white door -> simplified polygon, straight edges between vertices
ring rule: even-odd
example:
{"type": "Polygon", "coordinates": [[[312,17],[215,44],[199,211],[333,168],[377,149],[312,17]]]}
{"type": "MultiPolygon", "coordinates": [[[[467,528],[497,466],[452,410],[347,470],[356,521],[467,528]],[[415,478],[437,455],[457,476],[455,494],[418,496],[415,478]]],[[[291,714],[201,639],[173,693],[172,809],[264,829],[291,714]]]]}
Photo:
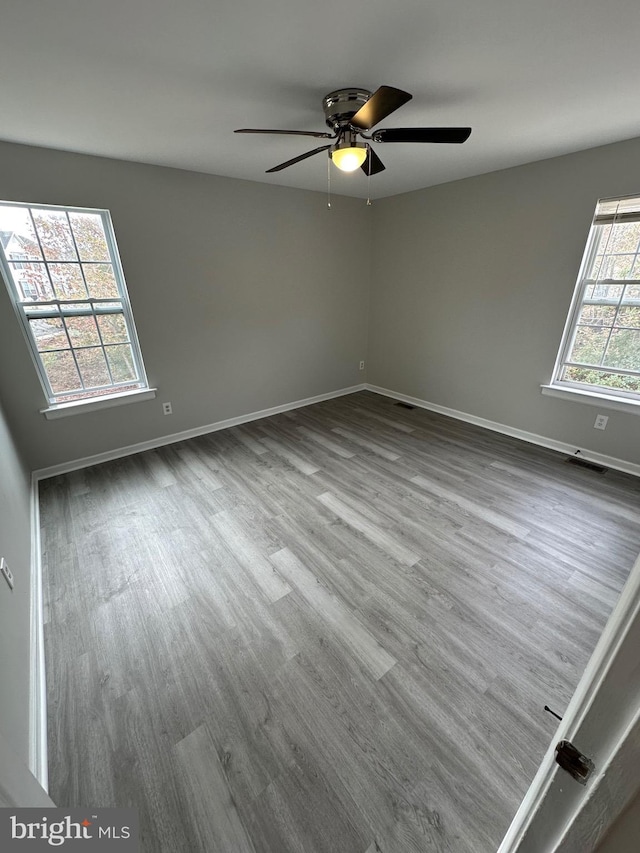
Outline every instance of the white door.
{"type": "Polygon", "coordinates": [[[610,826],[638,793],[640,786],[640,628],[640,556],[635,564],[539,769],[497,853],[588,853],[594,851],[610,826]],[[555,745],[562,740],[568,740],[596,765],[585,785],[581,785],[555,763],[555,745]]]}

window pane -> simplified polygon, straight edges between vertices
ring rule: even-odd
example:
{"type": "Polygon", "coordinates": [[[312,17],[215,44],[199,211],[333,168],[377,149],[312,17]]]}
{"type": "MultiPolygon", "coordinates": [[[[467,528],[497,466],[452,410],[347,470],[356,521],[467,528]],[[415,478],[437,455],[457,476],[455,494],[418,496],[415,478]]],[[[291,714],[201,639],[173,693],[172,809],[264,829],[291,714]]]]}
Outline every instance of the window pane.
{"type": "Polygon", "coordinates": [[[610,254],[636,252],[640,241],[640,222],[630,222],[617,224],[613,226],[613,232],[605,252],[610,254]]]}
{"type": "Polygon", "coordinates": [[[612,326],[616,312],[616,308],[612,306],[584,305],[582,310],[579,321],[582,324],[602,326],[612,326]]]}
{"type": "Polygon", "coordinates": [[[78,347],[99,346],[100,340],[96,326],[95,319],[92,317],[67,317],[65,320],[71,343],[74,348],[78,347]]]}
{"type": "Polygon", "coordinates": [[[137,377],[131,347],[128,345],[115,345],[106,348],[107,356],[112,373],[114,382],[122,382],[135,380],[137,377]]]}
{"type": "Polygon", "coordinates": [[[109,261],[110,258],[102,223],[101,215],[81,212],[70,212],[69,217],[78,250],[81,260],[92,261],[109,261]]]}
{"type": "Polygon", "coordinates": [[[33,215],[39,237],[47,260],[77,260],[76,254],[67,218],[65,212],[34,209],[33,215]]]}
{"type": "Polygon", "coordinates": [[[635,254],[621,254],[619,255],[609,255],[605,256],[599,271],[599,278],[604,280],[609,279],[620,280],[631,276],[631,271],[634,265],[636,258],[635,254]]]}
{"type": "Polygon", "coordinates": [[[30,215],[28,210],[24,208],[16,208],[9,206],[2,206],[0,210],[0,232],[2,232],[2,243],[7,259],[10,260],[16,256],[28,260],[42,260],[42,255],[39,248],[30,215]]]}
{"type": "Polygon", "coordinates": [[[54,393],[60,393],[80,389],[81,385],[79,377],[72,354],[70,350],[66,350],[59,352],[55,352],[43,353],[41,357],[46,373],[54,393]]]}
{"type": "Polygon", "coordinates": [[[616,367],[631,370],[640,371],[640,331],[628,329],[614,329],[612,333],[603,363],[610,367],[616,367]]]}
{"type": "Polygon", "coordinates": [[[38,351],[68,348],[68,340],[64,330],[62,319],[55,319],[34,319],[30,320],[30,327],[35,339],[38,351]]]}
{"type": "Polygon", "coordinates": [[[638,306],[630,307],[632,306],[624,306],[620,308],[616,322],[617,325],[624,326],[631,326],[640,328],[640,307],[638,306]]]}
{"type": "Polygon", "coordinates": [[[81,373],[84,384],[87,388],[111,384],[111,378],[108,371],[105,359],[104,353],[101,347],[86,349],[76,351],[76,357],[81,373]]]}
{"type": "Polygon", "coordinates": [[[601,278],[602,261],[604,256],[602,254],[598,254],[594,260],[593,268],[587,273],[586,278],[590,280],[597,280],[601,278]]]}
{"type": "Polygon", "coordinates": [[[53,263],[48,265],[57,298],[61,301],[83,299],[87,298],[87,294],[82,277],[79,264],[65,263],[53,263]]]}
{"type": "Polygon", "coordinates": [[[612,224],[608,224],[606,225],[598,225],[594,226],[595,237],[596,237],[598,248],[598,252],[601,254],[607,253],[609,242],[611,238],[612,224]]]}
{"type": "Polygon", "coordinates": [[[118,343],[128,341],[128,335],[124,318],[122,315],[99,315],[97,319],[102,337],[104,343],[118,343]]]}
{"type": "Polygon", "coordinates": [[[561,375],[561,379],[568,381],[598,386],[603,388],[616,389],[633,392],[640,392],[640,378],[623,374],[619,374],[591,369],[574,367],[565,367],[561,375]]]}
{"type": "Polygon", "coordinates": [[[637,300],[640,301],[640,285],[630,284],[626,286],[623,298],[623,303],[637,300]]]}
{"type": "Polygon", "coordinates": [[[609,329],[603,329],[598,327],[578,326],[574,342],[569,359],[571,361],[598,365],[600,364],[609,333],[609,329]]]}
{"type": "Polygon", "coordinates": [[[10,264],[11,271],[18,290],[21,301],[48,301],[55,298],[44,264],[40,263],[23,263],[17,270],[14,264],[10,264]]]}
{"type": "Polygon", "coordinates": [[[90,297],[97,299],[118,297],[118,290],[116,281],[111,264],[83,264],[82,266],[86,281],[90,297]]]}

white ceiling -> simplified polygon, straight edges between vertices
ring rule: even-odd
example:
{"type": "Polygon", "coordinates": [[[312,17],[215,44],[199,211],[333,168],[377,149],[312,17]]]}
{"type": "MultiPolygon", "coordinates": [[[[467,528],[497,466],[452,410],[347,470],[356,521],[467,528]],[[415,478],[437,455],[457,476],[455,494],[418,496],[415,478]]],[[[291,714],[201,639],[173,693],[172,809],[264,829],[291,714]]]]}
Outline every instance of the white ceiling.
{"type": "MultiPolygon", "coordinates": [[[[0,138],[12,141],[164,165],[287,186],[327,191],[327,157],[322,153],[279,173],[266,176],[264,170],[324,143],[304,137],[233,135],[234,127],[265,127],[326,130],[320,99],[330,90],[355,85],[374,90],[383,83],[410,91],[415,97],[379,127],[471,125],[474,131],[465,145],[378,144],[376,150],[388,169],[371,179],[372,197],[382,197],[640,135],[640,3],[636,0],[336,0],[17,0],[0,0],[0,138]]],[[[362,172],[344,175],[332,168],[332,192],[365,198],[368,180],[362,172]]]]}

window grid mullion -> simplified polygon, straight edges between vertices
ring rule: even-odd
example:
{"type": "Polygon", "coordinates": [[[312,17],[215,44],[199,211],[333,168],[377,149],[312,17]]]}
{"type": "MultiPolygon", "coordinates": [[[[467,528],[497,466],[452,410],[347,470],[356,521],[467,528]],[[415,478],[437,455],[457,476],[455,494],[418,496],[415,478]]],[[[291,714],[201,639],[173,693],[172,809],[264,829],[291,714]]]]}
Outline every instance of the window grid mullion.
{"type": "Polygon", "coordinates": [[[554,374],[556,379],[560,378],[564,368],[573,349],[578,326],[578,322],[585,299],[587,289],[590,284],[587,273],[591,271],[602,240],[603,232],[601,228],[597,232],[593,232],[588,242],[580,272],[581,277],[578,292],[575,297],[568,317],[563,336],[563,343],[554,374]]]}
{"type": "MultiPolygon", "coordinates": [[[[54,285],[49,265],[34,217],[32,207],[27,208],[37,242],[40,250],[52,293],[57,296],[57,291],[54,285]]],[[[76,357],[74,351],[66,324],[64,315],[61,314],[62,323],[74,363],[81,385],[81,390],[86,390],[83,377],[76,357]]],[[[42,369],[46,377],[48,386],[51,388],[53,400],[57,396],[52,387],[50,382],[44,365],[39,357],[38,361],[42,363],[43,367],[42,369]]],[[[35,346],[38,353],[37,344],[34,339],[35,346]]],[[[65,212],[68,221],[68,214],[65,210],[65,212]]]]}
{"type": "MultiPolygon", "coordinates": [[[[129,337],[131,338],[130,329],[135,328],[130,300],[122,295],[127,293],[124,284],[124,274],[112,224],[110,215],[108,211],[102,211],[101,215],[105,237],[110,257],[112,258],[112,266],[118,290],[122,298],[122,306],[129,337]]],[[[134,366],[137,381],[147,381],[138,342],[135,346],[131,346],[131,350],[134,366]]]]}
{"type": "Polygon", "coordinates": [[[68,210],[65,210],[65,214],[70,233],[81,274],[84,287],[88,298],[91,297],[90,296],[79,252],[68,210]]]}
{"type": "Polygon", "coordinates": [[[603,352],[602,359],[603,365],[614,330],[622,328],[617,323],[624,295],[625,294],[627,285],[622,286],[621,293],[615,313],[603,352]]]}
{"type": "MultiPolygon", "coordinates": [[[[106,354],[99,326],[97,322],[94,306],[92,302],[85,275],[83,265],[68,209],[65,213],[71,237],[78,261],[83,283],[89,302],[92,316],[97,330],[101,349],[110,380],[113,386],[114,380],[106,354]]],[[[84,387],[86,387],[81,373],[80,377],[84,387]]]]}
{"type": "MultiPolygon", "coordinates": [[[[76,351],[80,351],[88,349],[95,349],[99,348],[106,349],[113,348],[119,346],[131,345],[130,339],[125,341],[120,341],[111,343],[99,344],[93,344],[73,347],[76,351]]],[[[66,347],[55,347],[51,349],[39,351],[43,353],[60,352],[65,352],[69,349],[66,347]]]]}
{"type": "MultiPolygon", "coordinates": [[[[42,258],[42,262],[46,272],[52,294],[56,295],[42,244],[35,221],[31,207],[26,207],[32,227],[42,258]]],[[[50,402],[55,399],[55,393],[51,384],[46,370],[40,356],[35,339],[33,337],[33,347],[36,354],[36,360],[39,372],[44,379],[48,393],[50,402]]],[[[32,338],[28,320],[27,321],[27,327],[30,339],[32,338]]]]}
{"type": "Polygon", "coordinates": [[[54,286],[53,281],[49,267],[49,262],[46,257],[37,227],[33,216],[32,207],[27,208],[34,232],[42,257],[42,261],[36,261],[44,265],[47,275],[52,294],[57,297],[57,292],[54,286]]]}
{"type": "Polygon", "coordinates": [[[72,346],[68,329],[66,323],[66,318],[63,314],[61,317],[66,336],[69,343],[69,347],[76,367],[83,391],[87,389],[86,388],[82,374],[80,370],[79,366],[74,349],[73,344],[72,346]]]}
{"type": "Polygon", "coordinates": [[[105,362],[112,385],[115,385],[115,382],[107,356],[105,346],[100,327],[99,323],[97,321],[97,316],[94,315],[94,320],[98,333],[100,344],[105,362]]]}
{"type": "MultiPolygon", "coordinates": [[[[572,317],[572,331],[569,337],[568,344],[563,351],[562,362],[563,367],[568,364],[570,355],[573,351],[575,340],[579,326],[579,319],[582,309],[585,304],[585,300],[587,288],[591,282],[586,275],[582,280],[579,299],[572,317]]],[[[592,270],[602,242],[603,231],[594,234],[587,252],[586,264],[584,265],[583,269],[588,272],[592,270]]],[[[604,261],[613,233],[613,227],[611,227],[604,246],[601,253],[604,261]]],[[[594,291],[600,280],[596,279],[593,283],[594,291]]],[[[600,360],[600,364],[604,356],[605,348],[600,360]]],[[[608,342],[610,335],[610,331],[606,341],[608,342]]]]}
{"type": "MultiPolygon", "coordinates": [[[[605,366],[604,361],[606,357],[611,340],[615,323],[619,314],[620,308],[624,294],[626,290],[627,285],[626,283],[622,285],[620,296],[617,303],[615,315],[607,336],[607,340],[603,349],[600,361],[601,366],[605,366]]],[[[612,237],[616,223],[614,222],[611,226],[607,243],[607,249],[612,237]]]]}

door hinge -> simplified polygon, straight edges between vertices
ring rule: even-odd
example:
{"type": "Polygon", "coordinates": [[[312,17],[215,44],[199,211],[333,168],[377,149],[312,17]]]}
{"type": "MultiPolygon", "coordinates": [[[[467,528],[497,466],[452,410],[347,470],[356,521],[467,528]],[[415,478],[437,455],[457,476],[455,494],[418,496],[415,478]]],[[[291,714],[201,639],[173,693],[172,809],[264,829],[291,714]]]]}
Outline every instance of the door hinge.
{"type": "Polygon", "coordinates": [[[578,782],[585,785],[595,767],[592,761],[578,750],[570,741],[562,740],[556,746],[556,753],[555,758],[556,762],[578,782]]]}

